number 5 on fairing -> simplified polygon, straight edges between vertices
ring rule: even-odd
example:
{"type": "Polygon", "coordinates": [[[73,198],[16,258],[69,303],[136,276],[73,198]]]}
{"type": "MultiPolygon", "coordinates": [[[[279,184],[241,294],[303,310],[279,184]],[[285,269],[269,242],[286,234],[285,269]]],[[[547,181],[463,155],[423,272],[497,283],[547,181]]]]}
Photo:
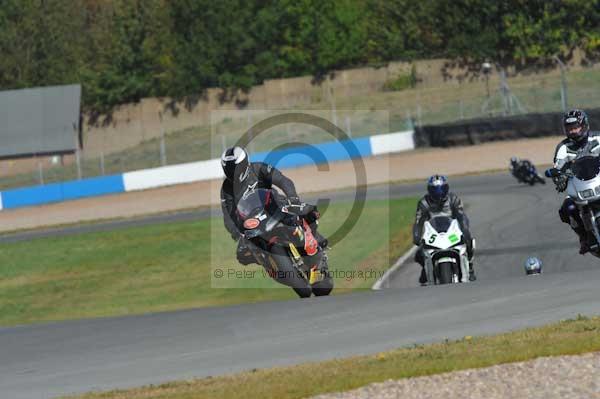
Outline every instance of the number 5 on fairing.
{"type": "Polygon", "coordinates": [[[430,239],[428,241],[429,245],[430,244],[434,243],[437,237],[437,235],[436,234],[432,234],[430,237],[430,239]]]}

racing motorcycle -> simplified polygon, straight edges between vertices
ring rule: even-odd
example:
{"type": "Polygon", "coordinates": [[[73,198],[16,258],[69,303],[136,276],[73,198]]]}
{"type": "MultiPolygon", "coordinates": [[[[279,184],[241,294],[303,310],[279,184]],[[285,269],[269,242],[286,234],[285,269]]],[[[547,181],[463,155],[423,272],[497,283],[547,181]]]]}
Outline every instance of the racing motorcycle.
{"type": "Polygon", "coordinates": [[[466,245],[464,236],[460,228],[458,220],[452,218],[444,215],[438,215],[425,222],[424,226],[422,242],[425,256],[425,263],[424,263],[428,284],[446,284],[464,282],[468,282],[469,272],[469,265],[466,245]]]}
{"type": "Polygon", "coordinates": [[[590,254],[600,258],[600,157],[596,154],[589,152],[583,152],[576,157],[571,163],[567,163],[562,169],[550,168],[545,173],[547,177],[552,178],[564,175],[569,178],[566,191],[568,196],[572,199],[576,206],[586,231],[588,243],[590,248],[590,254]]]}
{"type": "MultiPolygon", "coordinates": [[[[292,287],[300,297],[321,296],[329,295],[333,288],[333,280],[328,270],[326,251],[317,242],[307,217],[316,208],[310,204],[291,205],[280,195],[276,191],[267,189],[257,189],[245,193],[237,205],[237,213],[243,227],[242,231],[245,237],[250,243],[249,247],[258,263],[264,267],[270,277],[282,284],[292,287]]],[[[313,225],[315,229],[319,222],[315,220],[313,225]]]]}
{"type": "Polygon", "coordinates": [[[529,164],[529,166],[525,166],[521,167],[516,170],[511,170],[511,172],[516,179],[517,179],[519,183],[523,183],[528,184],[533,186],[537,183],[545,184],[546,182],[544,178],[538,174],[537,170],[533,164],[529,164]]]}

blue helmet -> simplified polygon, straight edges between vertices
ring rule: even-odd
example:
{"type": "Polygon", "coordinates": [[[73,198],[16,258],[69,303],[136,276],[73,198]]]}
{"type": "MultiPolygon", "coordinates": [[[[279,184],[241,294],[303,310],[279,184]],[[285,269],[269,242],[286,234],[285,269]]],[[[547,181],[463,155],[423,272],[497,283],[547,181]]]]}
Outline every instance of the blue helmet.
{"type": "Polygon", "coordinates": [[[542,261],[538,258],[534,256],[535,257],[529,257],[525,262],[524,267],[527,275],[538,274],[542,273],[542,261]]]}
{"type": "Polygon", "coordinates": [[[449,192],[449,188],[448,179],[444,176],[435,174],[428,179],[427,186],[427,190],[430,197],[433,201],[439,203],[445,201],[449,192]]]}

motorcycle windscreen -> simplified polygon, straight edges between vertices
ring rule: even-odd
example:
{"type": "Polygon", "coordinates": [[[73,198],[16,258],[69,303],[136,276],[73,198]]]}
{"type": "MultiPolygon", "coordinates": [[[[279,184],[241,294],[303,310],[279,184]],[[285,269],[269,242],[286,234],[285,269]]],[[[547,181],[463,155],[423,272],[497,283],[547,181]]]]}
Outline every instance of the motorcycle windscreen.
{"type": "Polygon", "coordinates": [[[453,219],[445,216],[435,216],[437,217],[432,218],[429,222],[434,229],[439,233],[447,232],[449,229],[453,219]]]}
{"type": "Polygon", "coordinates": [[[577,179],[585,181],[594,179],[600,172],[600,158],[587,156],[576,160],[572,168],[573,173],[577,179]]]}
{"type": "Polygon", "coordinates": [[[265,209],[269,209],[271,204],[273,201],[271,190],[263,189],[258,189],[250,192],[241,199],[240,200],[237,205],[237,211],[241,219],[243,220],[256,215],[265,209]]]}

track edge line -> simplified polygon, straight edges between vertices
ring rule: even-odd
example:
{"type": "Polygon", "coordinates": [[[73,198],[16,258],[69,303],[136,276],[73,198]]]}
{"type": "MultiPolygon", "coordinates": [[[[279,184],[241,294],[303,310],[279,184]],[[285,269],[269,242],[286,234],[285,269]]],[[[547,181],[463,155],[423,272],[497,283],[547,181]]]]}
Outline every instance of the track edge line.
{"type": "Polygon", "coordinates": [[[376,281],[371,288],[373,290],[380,290],[384,288],[389,288],[389,280],[392,275],[405,263],[408,258],[413,256],[418,249],[418,246],[413,245],[412,247],[399,258],[396,261],[389,269],[387,269],[383,276],[376,281]]]}

